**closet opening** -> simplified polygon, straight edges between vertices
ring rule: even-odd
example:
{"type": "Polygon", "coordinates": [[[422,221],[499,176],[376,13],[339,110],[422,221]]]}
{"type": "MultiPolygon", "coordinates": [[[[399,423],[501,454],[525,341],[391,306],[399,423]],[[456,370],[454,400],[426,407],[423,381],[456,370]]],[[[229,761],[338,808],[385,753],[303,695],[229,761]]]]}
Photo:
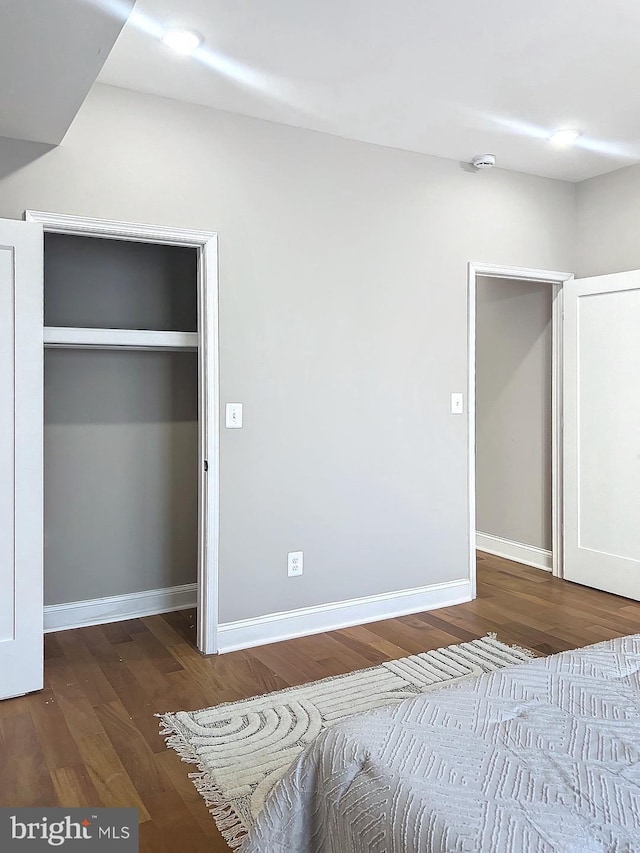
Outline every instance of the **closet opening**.
{"type": "Polygon", "coordinates": [[[177,231],[157,235],[150,227],[107,222],[102,234],[97,220],[75,220],[74,229],[55,221],[56,215],[31,213],[29,217],[44,223],[44,558],[45,632],[196,608],[197,620],[191,619],[194,645],[207,654],[215,651],[217,620],[217,376],[215,234],[177,231]]]}

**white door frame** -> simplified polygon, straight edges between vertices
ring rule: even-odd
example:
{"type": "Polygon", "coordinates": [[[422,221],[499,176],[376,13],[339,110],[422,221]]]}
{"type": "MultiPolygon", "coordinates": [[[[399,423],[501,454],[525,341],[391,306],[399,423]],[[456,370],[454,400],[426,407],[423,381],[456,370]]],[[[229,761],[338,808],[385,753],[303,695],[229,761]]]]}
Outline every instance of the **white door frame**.
{"type": "Polygon", "coordinates": [[[552,572],[554,577],[562,577],[562,316],[563,285],[574,278],[573,273],[470,262],[468,266],[468,437],[468,511],[469,533],[469,561],[472,595],[476,596],[476,325],[476,299],[477,277],[484,276],[550,284],[556,286],[552,309],[552,572]]]}
{"type": "Polygon", "coordinates": [[[190,247],[197,249],[198,302],[199,426],[199,457],[206,469],[199,472],[199,544],[197,641],[199,649],[206,654],[217,653],[218,605],[219,499],[219,408],[218,279],[217,236],[216,232],[200,231],[74,216],[33,210],[26,210],[25,220],[41,223],[45,232],[190,247]]]}

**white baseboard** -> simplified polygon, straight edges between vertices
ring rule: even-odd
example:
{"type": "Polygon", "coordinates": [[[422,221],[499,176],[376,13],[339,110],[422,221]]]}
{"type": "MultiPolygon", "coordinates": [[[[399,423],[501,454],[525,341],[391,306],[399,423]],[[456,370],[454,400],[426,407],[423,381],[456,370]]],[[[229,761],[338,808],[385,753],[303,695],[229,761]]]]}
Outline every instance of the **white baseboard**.
{"type": "Polygon", "coordinates": [[[135,618],[195,607],[197,600],[197,584],[188,584],[169,588],[151,590],[135,593],[47,606],[44,609],[44,633],[135,618]]]}
{"type": "Polygon", "coordinates": [[[471,584],[468,579],[445,583],[303,608],[296,610],[269,614],[255,618],[220,624],[218,628],[218,650],[222,653],[367,623],[467,602],[472,599],[471,584]]]}
{"type": "Polygon", "coordinates": [[[485,552],[547,571],[552,571],[553,565],[552,552],[547,550],[483,533],[476,532],[476,545],[477,549],[485,552]]]}

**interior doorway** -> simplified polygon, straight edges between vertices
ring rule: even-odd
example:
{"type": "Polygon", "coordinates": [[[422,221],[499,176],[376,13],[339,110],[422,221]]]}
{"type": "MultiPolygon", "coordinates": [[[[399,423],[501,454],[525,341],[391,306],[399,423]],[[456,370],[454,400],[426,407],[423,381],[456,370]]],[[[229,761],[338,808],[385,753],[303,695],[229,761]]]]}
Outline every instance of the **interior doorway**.
{"type": "Polygon", "coordinates": [[[561,418],[562,287],[573,276],[569,273],[477,264],[469,264],[469,387],[468,391],[470,566],[473,587],[475,583],[476,548],[552,572],[562,577],[561,418]]]}

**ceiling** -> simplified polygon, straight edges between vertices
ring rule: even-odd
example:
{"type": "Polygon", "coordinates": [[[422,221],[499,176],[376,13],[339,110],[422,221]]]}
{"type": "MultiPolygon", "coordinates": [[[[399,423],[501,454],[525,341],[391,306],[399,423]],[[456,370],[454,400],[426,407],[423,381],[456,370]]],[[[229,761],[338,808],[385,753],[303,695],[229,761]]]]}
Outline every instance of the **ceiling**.
{"type": "Polygon", "coordinates": [[[493,152],[503,168],[577,181],[640,161],[640,112],[633,101],[640,77],[640,4],[635,0],[482,0],[272,0],[139,0],[101,73],[101,82],[378,144],[466,161],[478,153],[493,152]],[[168,23],[194,28],[206,38],[197,58],[173,56],[156,38],[168,23]],[[557,151],[546,142],[549,132],[564,125],[584,130],[577,148],[557,151]]]}
{"type": "Polygon", "coordinates": [[[105,83],[387,146],[465,161],[480,153],[496,153],[499,167],[575,181],[640,162],[640,112],[633,101],[640,76],[640,4],[635,0],[538,0],[534,4],[516,0],[307,0],[139,0],[109,55],[109,51],[134,0],[56,0],[54,11],[49,0],[2,0],[0,43],[0,135],[57,145],[108,55],[98,81],[105,83]],[[167,25],[180,25],[198,30],[206,40],[194,57],[174,56],[158,39],[167,25]],[[548,132],[563,125],[584,131],[575,149],[558,151],[547,143],[548,132]]]}
{"type": "Polygon", "coordinates": [[[103,0],[56,0],[54,11],[51,0],[1,0],[0,25],[0,149],[3,166],[10,160],[11,168],[60,142],[93,84],[133,5],[134,0],[120,0],[110,8],[106,8],[103,0]],[[30,144],[14,145],[13,140],[27,140],[30,144]]]}

